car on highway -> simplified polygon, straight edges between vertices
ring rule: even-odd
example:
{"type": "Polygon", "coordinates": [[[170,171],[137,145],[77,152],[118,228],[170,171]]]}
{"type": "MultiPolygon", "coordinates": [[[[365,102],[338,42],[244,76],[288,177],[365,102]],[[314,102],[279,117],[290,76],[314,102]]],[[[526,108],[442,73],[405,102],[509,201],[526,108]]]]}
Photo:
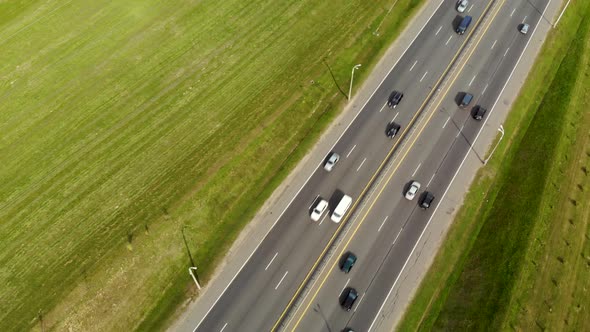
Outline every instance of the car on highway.
{"type": "Polygon", "coordinates": [[[343,330],[341,331],[343,332],[356,332],[351,328],[347,327],[343,330]]]}
{"type": "Polygon", "coordinates": [[[343,292],[341,298],[341,303],[342,307],[348,311],[350,311],[358,297],[358,292],[353,288],[346,288],[343,292]]]}
{"type": "Polygon", "coordinates": [[[311,218],[314,222],[319,220],[326,210],[328,206],[328,202],[325,200],[320,198],[311,213],[311,218]]]}
{"type": "Polygon", "coordinates": [[[418,192],[421,186],[421,184],[420,183],[416,181],[412,181],[408,189],[405,194],[405,198],[409,200],[413,200],[418,192]]]}
{"type": "Polygon", "coordinates": [[[461,100],[459,104],[459,107],[464,108],[468,106],[471,102],[472,101],[474,96],[472,94],[465,92],[464,92],[462,96],[461,100]]]}
{"type": "Polygon", "coordinates": [[[401,128],[401,126],[393,121],[389,123],[386,130],[386,136],[390,138],[394,138],[397,134],[401,128]]]}
{"type": "Polygon", "coordinates": [[[340,200],[336,207],[332,213],[331,218],[332,222],[339,223],[348,210],[352,202],[352,198],[348,195],[344,195],[340,200]]]}
{"type": "Polygon", "coordinates": [[[400,103],[403,98],[404,94],[401,92],[397,91],[393,91],[388,100],[388,107],[392,108],[396,108],[396,106],[400,103]]]}
{"type": "Polygon", "coordinates": [[[472,17],[470,16],[465,16],[457,27],[456,31],[459,35],[463,35],[466,31],[470,24],[472,20],[472,17]]]}
{"type": "Polygon", "coordinates": [[[324,169],[329,172],[331,171],[338,162],[340,158],[339,154],[335,153],[336,152],[331,152],[327,160],[324,165],[324,169]]]}
{"type": "Polygon", "coordinates": [[[457,11],[461,13],[463,13],[467,8],[468,4],[468,0],[459,0],[457,3],[457,11]]]}
{"type": "Polygon", "coordinates": [[[357,257],[351,252],[347,252],[343,258],[343,262],[341,266],[341,270],[345,273],[349,273],[356,262],[357,261],[357,257]]]}
{"type": "Polygon", "coordinates": [[[478,105],[476,105],[473,110],[473,118],[478,121],[481,121],[485,115],[487,111],[486,109],[478,105]]]}
{"type": "Polygon", "coordinates": [[[526,35],[528,33],[529,29],[529,24],[523,23],[520,28],[519,32],[526,35]]]}
{"type": "Polygon", "coordinates": [[[422,197],[420,204],[420,207],[423,209],[428,209],[431,205],[435,198],[435,196],[430,192],[426,191],[422,197]]]}

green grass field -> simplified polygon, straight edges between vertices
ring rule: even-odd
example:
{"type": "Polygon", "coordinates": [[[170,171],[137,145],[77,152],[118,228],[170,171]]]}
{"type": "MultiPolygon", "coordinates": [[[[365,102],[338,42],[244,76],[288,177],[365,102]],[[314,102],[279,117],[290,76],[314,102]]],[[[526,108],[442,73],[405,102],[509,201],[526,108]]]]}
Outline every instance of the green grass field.
{"type": "Polygon", "coordinates": [[[195,294],[187,270],[190,263],[183,241],[182,229],[202,280],[206,282],[221,257],[246,223],[319,136],[345,102],[336,84],[346,89],[352,65],[362,63],[357,82],[361,81],[423,0],[398,0],[390,13],[391,1],[302,1],[238,0],[216,1],[94,0],[50,1],[24,0],[0,2],[0,273],[0,331],[45,330],[108,331],[155,330],[167,323],[179,305],[195,294]],[[334,72],[334,81],[326,66],[334,72]]]}
{"type": "Polygon", "coordinates": [[[545,46],[506,123],[508,139],[501,144],[491,165],[482,169],[439,254],[399,327],[403,331],[449,330],[454,331],[586,331],[590,325],[589,303],[590,249],[590,114],[587,110],[590,100],[590,6],[587,1],[573,0],[557,28],[551,32],[545,46]]]}

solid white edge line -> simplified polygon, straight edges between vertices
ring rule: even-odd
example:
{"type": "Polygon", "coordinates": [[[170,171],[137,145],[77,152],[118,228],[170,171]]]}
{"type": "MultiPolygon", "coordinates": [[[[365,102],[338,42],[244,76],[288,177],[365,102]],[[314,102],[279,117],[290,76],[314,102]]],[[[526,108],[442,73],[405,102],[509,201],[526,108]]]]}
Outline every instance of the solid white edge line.
{"type": "MultiPolygon", "coordinates": [[[[437,211],[448,191],[462,167],[468,156],[471,149],[469,149],[451,180],[439,202],[430,218],[417,241],[416,242],[411,252],[395,280],[391,288],[376,315],[368,330],[370,332],[384,306],[403,272],[413,253],[437,211]]],[[[492,113],[503,92],[510,81],[513,74],[527,49],[530,42],[541,20],[540,18],[531,34],[531,38],[527,42],[523,51],[519,57],[503,87],[490,111],[490,115],[485,119],[472,144],[474,146],[481,133],[492,113]]],[[[547,8],[551,2],[551,0],[549,0],[541,16],[542,19],[547,8]]]]}
{"type": "MultiPolygon", "coordinates": [[[[387,73],[382,80],[374,90],[369,97],[338,138],[329,150],[332,151],[336,145],[348,130],[352,124],[364,109],[368,103],[379,89],[395,67],[404,56],[409,48],[411,47],[417,38],[428,24],[436,12],[438,11],[444,0],[440,0],[439,4],[426,21],[426,22],[420,29],[387,73]]],[[[299,189],[278,217],[262,239],[243,264],[218,297],[193,330],[195,332],[207,316],[212,309],[227,290],[231,284],[259,247],[286,211],[317,170],[321,165],[321,161],[308,177],[304,184],[299,189]]]]}

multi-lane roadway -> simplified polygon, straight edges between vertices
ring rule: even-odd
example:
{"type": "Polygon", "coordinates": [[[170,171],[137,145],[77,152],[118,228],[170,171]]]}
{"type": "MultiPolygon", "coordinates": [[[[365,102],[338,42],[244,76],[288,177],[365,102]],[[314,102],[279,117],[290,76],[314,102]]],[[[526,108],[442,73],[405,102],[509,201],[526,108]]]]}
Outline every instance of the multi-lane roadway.
{"type": "Polygon", "coordinates": [[[493,106],[523,51],[549,0],[516,1],[512,0],[480,1],[471,1],[465,13],[457,13],[454,1],[442,1],[433,15],[341,136],[332,150],[342,155],[340,161],[331,172],[326,172],[320,164],[276,221],[273,227],[217,300],[195,327],[194,331],[268,331],[278,327],[301,331],[339,331],[349,326],[359,331],[368,331],[424,229],[432,219],[433,214],[485,121],[475,121],[471,115],[472,107],[479,105],[487,109],[486,117],[493,116],[493,106]],[[309,214],[313,203],[319,196],[329,201],[330,210],[334,208],[342,194],[350,195],[355,202],[347,216],[338,224],[331,222],[328,211],[317,223],[311,220],[309,214]],[[338,234],[350,222],[354,222],[323,271],[313,282],[309,291],[296,310],[289,310],[338,234]],[[410,202],[403,197],[404,191],[412,179],[423,184],[419,195],[428,190],[436,196],[433,206],[426,211],[417,206],[418,197],[410,202]],[[350,312],[343,310],[338,300],[345,287],[354,287],[360,295],[350,312]],[[354,252],[359,259],[350,273],[345,274],[337,268],[340,255],[348,251],[354,252]],[[473,16],[473,21],[465,36],[454,33],[460,17],[466,15],[473,16]],[[399,106],[392,110],[385,103],[393,90],[404,91],[404,97],[399,106]],[[401,132],[392,140],[385,135],[387,124],[392,120],[402,126],[401,132]],[[465,92],[473,94],[475,98],[465,110],[458,107],[457,99],[465,92]],[[521,23],[527,23],[531,26],[528,35],[521,34],[518,29],[521,23]]]}

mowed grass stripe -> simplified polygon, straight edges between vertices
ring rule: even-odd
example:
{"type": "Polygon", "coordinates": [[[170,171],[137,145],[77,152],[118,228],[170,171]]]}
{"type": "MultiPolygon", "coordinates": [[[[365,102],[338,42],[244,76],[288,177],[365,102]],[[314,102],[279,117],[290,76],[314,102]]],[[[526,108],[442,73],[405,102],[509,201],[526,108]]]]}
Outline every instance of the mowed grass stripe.
{"type": "MultiPolygon", "coordinates": [[[[0,291],[0,330],[22,330],[39,323],[39,311],[46,327],[83,330],[131,330],[153,311],[165,318],[185,294],[187,262],[180,227],[190,225],[189,244],[203,278],[210,276],[216,263],[243,226],[323,128],[343,101],[322,59],[332,67],[338,84],[346,86],[352,63],[370,64],[388,42],[420,1],[400,0],[401,14],[391,15],[380,30],[385,39],[371,34],[390,4],[385,1],[374,3],[359,1],[314,2],[252,1],[170,1],[79,1],[63,3],[36,1],[13,9],[14,17],[0,30],[0,133],[0,278],[3,282],[0,291]]],[[[151,317],[148,326],[160,324],[151,317]]]]}
{"type": "Polygon", "coordinates": [[[590,323],[590,318],[585,312],[584,304],[588,302],[587,281],[590,277],[590,195],[587,189],[590,184],[590,177],[586,171],[590,166],[590,114],[585,107],[590,101],[590,43],[588,38],[590,24],[588,8],[587,13],[575,34],[574,45],[569,53],[575,52],[579,54],[578,64],[574,62],[575,57],[562,66],[575,64],[575,72],[565,77],[573,83],[572,98],[566,108],[567,125],[561,136],[560,145],[562,152],[556,160],[549,182],[550,190],[546,191],[543,218],[535,224],[533,235],[536,245],[529,247],[523,269],[510,301],[508,317],[504,321],[504,327],[535,326],[540,329],[553,330],[563,329],[584,330],[590,323]]]}

